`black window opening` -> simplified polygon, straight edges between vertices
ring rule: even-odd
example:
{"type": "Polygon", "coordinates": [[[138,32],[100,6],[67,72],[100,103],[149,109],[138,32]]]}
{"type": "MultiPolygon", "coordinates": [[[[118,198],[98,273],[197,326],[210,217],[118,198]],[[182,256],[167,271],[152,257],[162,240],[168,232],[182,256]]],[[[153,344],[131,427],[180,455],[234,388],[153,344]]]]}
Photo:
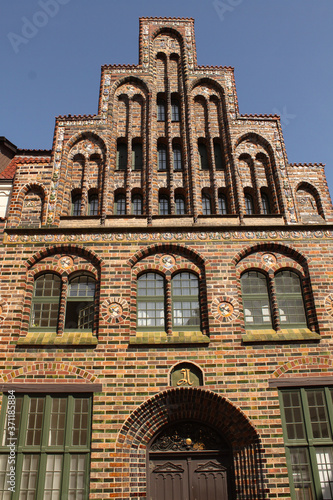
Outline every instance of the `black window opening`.
{"type": "Polygon", "coordinates": [[[161,145],[159,146],[158,147],[158,170],[161,171],[166,171],[167,169],[167,151],[166,146],[162,145],[161,145]]]}
{"type": "Polygon", "coordinates": [[[65,324],[65,330],[87,330],[92,331],[94,322],[95,298],[95,293],[96,283],[94,278],[86,275],[79,275],[79,276],[72,278],[69,282],[67,294],[65,324]]]}

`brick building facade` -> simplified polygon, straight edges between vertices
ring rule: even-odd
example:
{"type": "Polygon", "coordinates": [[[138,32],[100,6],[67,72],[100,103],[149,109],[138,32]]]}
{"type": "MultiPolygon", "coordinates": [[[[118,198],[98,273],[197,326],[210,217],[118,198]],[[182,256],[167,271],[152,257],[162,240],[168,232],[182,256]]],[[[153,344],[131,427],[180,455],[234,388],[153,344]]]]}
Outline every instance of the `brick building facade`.
{"type": "Polygon", "coordinates": [[[144,18],[140,19],[139,64],[102,66],[98,115],[57,117],[52,151],[18,150],[0,175],[0,180],[12,180],[12,192],[3,235],[0,303],[1,337],[0,384],[2,392],[0,474],[1,498],[118,499],[148,498],[152,500],[207,499],[329,499],[333,497],[333,358],[331,353],[333,320],[332,205],[322,164],[288,164],[279,117],[239,114],[233,68],[197,66],[193,19],[144,18]],[[16,403],[16,421],[9,417],[16,403]],[[16,459],[15,471],[10,468],[13,453],[16,459]]]}

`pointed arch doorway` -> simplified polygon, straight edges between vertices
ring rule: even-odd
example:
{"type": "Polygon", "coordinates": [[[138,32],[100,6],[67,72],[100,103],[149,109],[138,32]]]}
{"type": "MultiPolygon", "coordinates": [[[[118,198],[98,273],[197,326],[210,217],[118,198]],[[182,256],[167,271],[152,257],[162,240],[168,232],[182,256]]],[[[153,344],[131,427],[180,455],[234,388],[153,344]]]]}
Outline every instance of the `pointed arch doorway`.
{"type": "Polygon", "coordinates": [[[149,464],[148,493],[148,500],[229,500],[234,499],[234,477],[232,451],[227,444],[217,432],[208,426],[198,422],[183,421],[168,426],[161,431],[152,441],[149,448],[148,460],[149,464]]]}

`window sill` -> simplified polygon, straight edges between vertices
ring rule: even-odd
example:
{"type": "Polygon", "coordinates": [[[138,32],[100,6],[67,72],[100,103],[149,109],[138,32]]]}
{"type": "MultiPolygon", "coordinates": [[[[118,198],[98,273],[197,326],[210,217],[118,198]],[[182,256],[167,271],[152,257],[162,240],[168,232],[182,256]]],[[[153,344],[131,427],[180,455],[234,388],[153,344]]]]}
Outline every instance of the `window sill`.
{"type": "Polygon", "coordinates": [[[263,342],[282,342],[287,343],[293,341],[307,341],[320,340],[320,334],[313,332],[306,328],[296,328],[294,329],[283,329],[278,332],[274,330],[270,329],[247,330],[246,334],[244,335],[242,339],[244,343],[263,342]]]}
{"type": "Polygon", "coordinates": [[[90,332],[87,331],[65,332],[61,335],[59,335],[55,332],[46,332],[42,333],[30,331],[25,337],[20,337],[17,342],[17,345],[47,345],[51,346],[56,345],[60,345],[95,346],[99,343],[97,337],[90,332]]]}
{"type": "Polygon", "coordinates": [[[130,344],[136,344],[134,345],[143,344],[159,345],[164,344],[208,344],[210,340],[208,336],[203,334],[201,331],[187,331],[173,332],[172,334],[168,334],[165,332],[141,332],[137,332],[135,337],[130,337],[130,344]]]}

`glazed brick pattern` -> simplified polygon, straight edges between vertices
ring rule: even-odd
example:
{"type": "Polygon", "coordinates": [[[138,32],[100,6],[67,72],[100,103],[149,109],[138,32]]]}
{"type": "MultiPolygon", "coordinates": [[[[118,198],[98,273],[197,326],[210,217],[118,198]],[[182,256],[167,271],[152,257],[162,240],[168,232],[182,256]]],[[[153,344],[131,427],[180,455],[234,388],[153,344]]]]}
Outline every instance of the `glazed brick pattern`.
{"type": "MultiPolygon", "coordinates": [[[[333,248],[332,207],[322,164],[288,165],[278,116],[240,116],[232,68],[197,67],[193,23],[191,19],[143,18],[140,22],[140,60],[138,66],[103,66],[98,116],[57,117],[52,157],[17,157],[13,194],[3,240],[0,291],[0,383],[34,383],[102,384],[102,392],[94,394],[93,407],[90,499],[146,499],[148,444],[166,424],[188,419],[212,426],[232,445],[238,499],[290,499],[277,388],[269,386],[269,381],[297,377],[317,377],[319,381],[333,376],[332,342],[333,304],[332,264],[333,248]],[[162,274],[167,282],[180,270],[191,271],[199,277],[202,332],[159,332],[154,336],[136,331],[136,281],[141,272],[153,271],[162,274]],[[90,336],[59,332],[32,332],[29,328],[34,277],[43,272],[53,272],[66,282],[73,273],[90,272],[98,281],[94,330],[90,336]],[[250,269],[260,270],[270,276],[283,269],[293,270],[301,277],[308,329],[269,331],[266,336],[245,330],[240,281],[241,274],[250,269]],[[171,369],[183,362],[192,363],[203,372],[202,387],[170,387],[171,369]],[[141,172],[131,171],[132,141],[142,141],[144,166],[141,172]],[[128,147],[127,171],[116,171],[117,139],[124,140],[128,147]],[[167,146],[169,161],[167,174],[157,171],[157,144],[160,139],[167,146]],[[174,172],[171,162],[173,141],[182,146],[183,172],[174,172]],[[130,216],[132,192],[143,194],[144,216],[130,216]],[[82,217],[70,217],[71,192],[82,193],[82,217]],[[176,192],[184,194],[188,211],[186,217],[176,217],[173,199],[176,192]],[[114,197],[116,192],[126,194],[126,217],[114,216],[114,197]],[[160,192],[170,196],[171,216],[158,217],[158,199],[160,192]],[[157,121],[156,98],[161,92],[166,100],[167,118],[164,124],[157,121]],[[209,171],[199,170],[198,144],[202,139],[208,151],[209,171]],[[219,190],[228,195],[230,217],[217,216],[219,190]],[[90,191],[99,195],[99,217],[86,216],[90,191]],[[245,215],[244,189],[250,191],[257,203],[254,217],[245,215]],[[202,217],[201,196],[206,191],[212,198],[212,216],[202,217]],[[171,96],[180,100],[180,123],[171,122],[171,96]],[[260,200],[261,191],[270,193],[272,214],[265,217],[260,200]],[[217,141],[223,153],[224,170],[217,168],[213,147],[217,141]],[[218,308],[223,301],[233,306],[231,315],[223,316],[218,308]],[[166,268],[162,259],[170,256],[173,264],[166,268]],[[121,312],[113,316],[112,304],[121,312]]],[[[65,311],[60,309],[59,324],[63,324],[65,311]]],[[[166,314],[171,318],[170,303],[166,314]]]]}

